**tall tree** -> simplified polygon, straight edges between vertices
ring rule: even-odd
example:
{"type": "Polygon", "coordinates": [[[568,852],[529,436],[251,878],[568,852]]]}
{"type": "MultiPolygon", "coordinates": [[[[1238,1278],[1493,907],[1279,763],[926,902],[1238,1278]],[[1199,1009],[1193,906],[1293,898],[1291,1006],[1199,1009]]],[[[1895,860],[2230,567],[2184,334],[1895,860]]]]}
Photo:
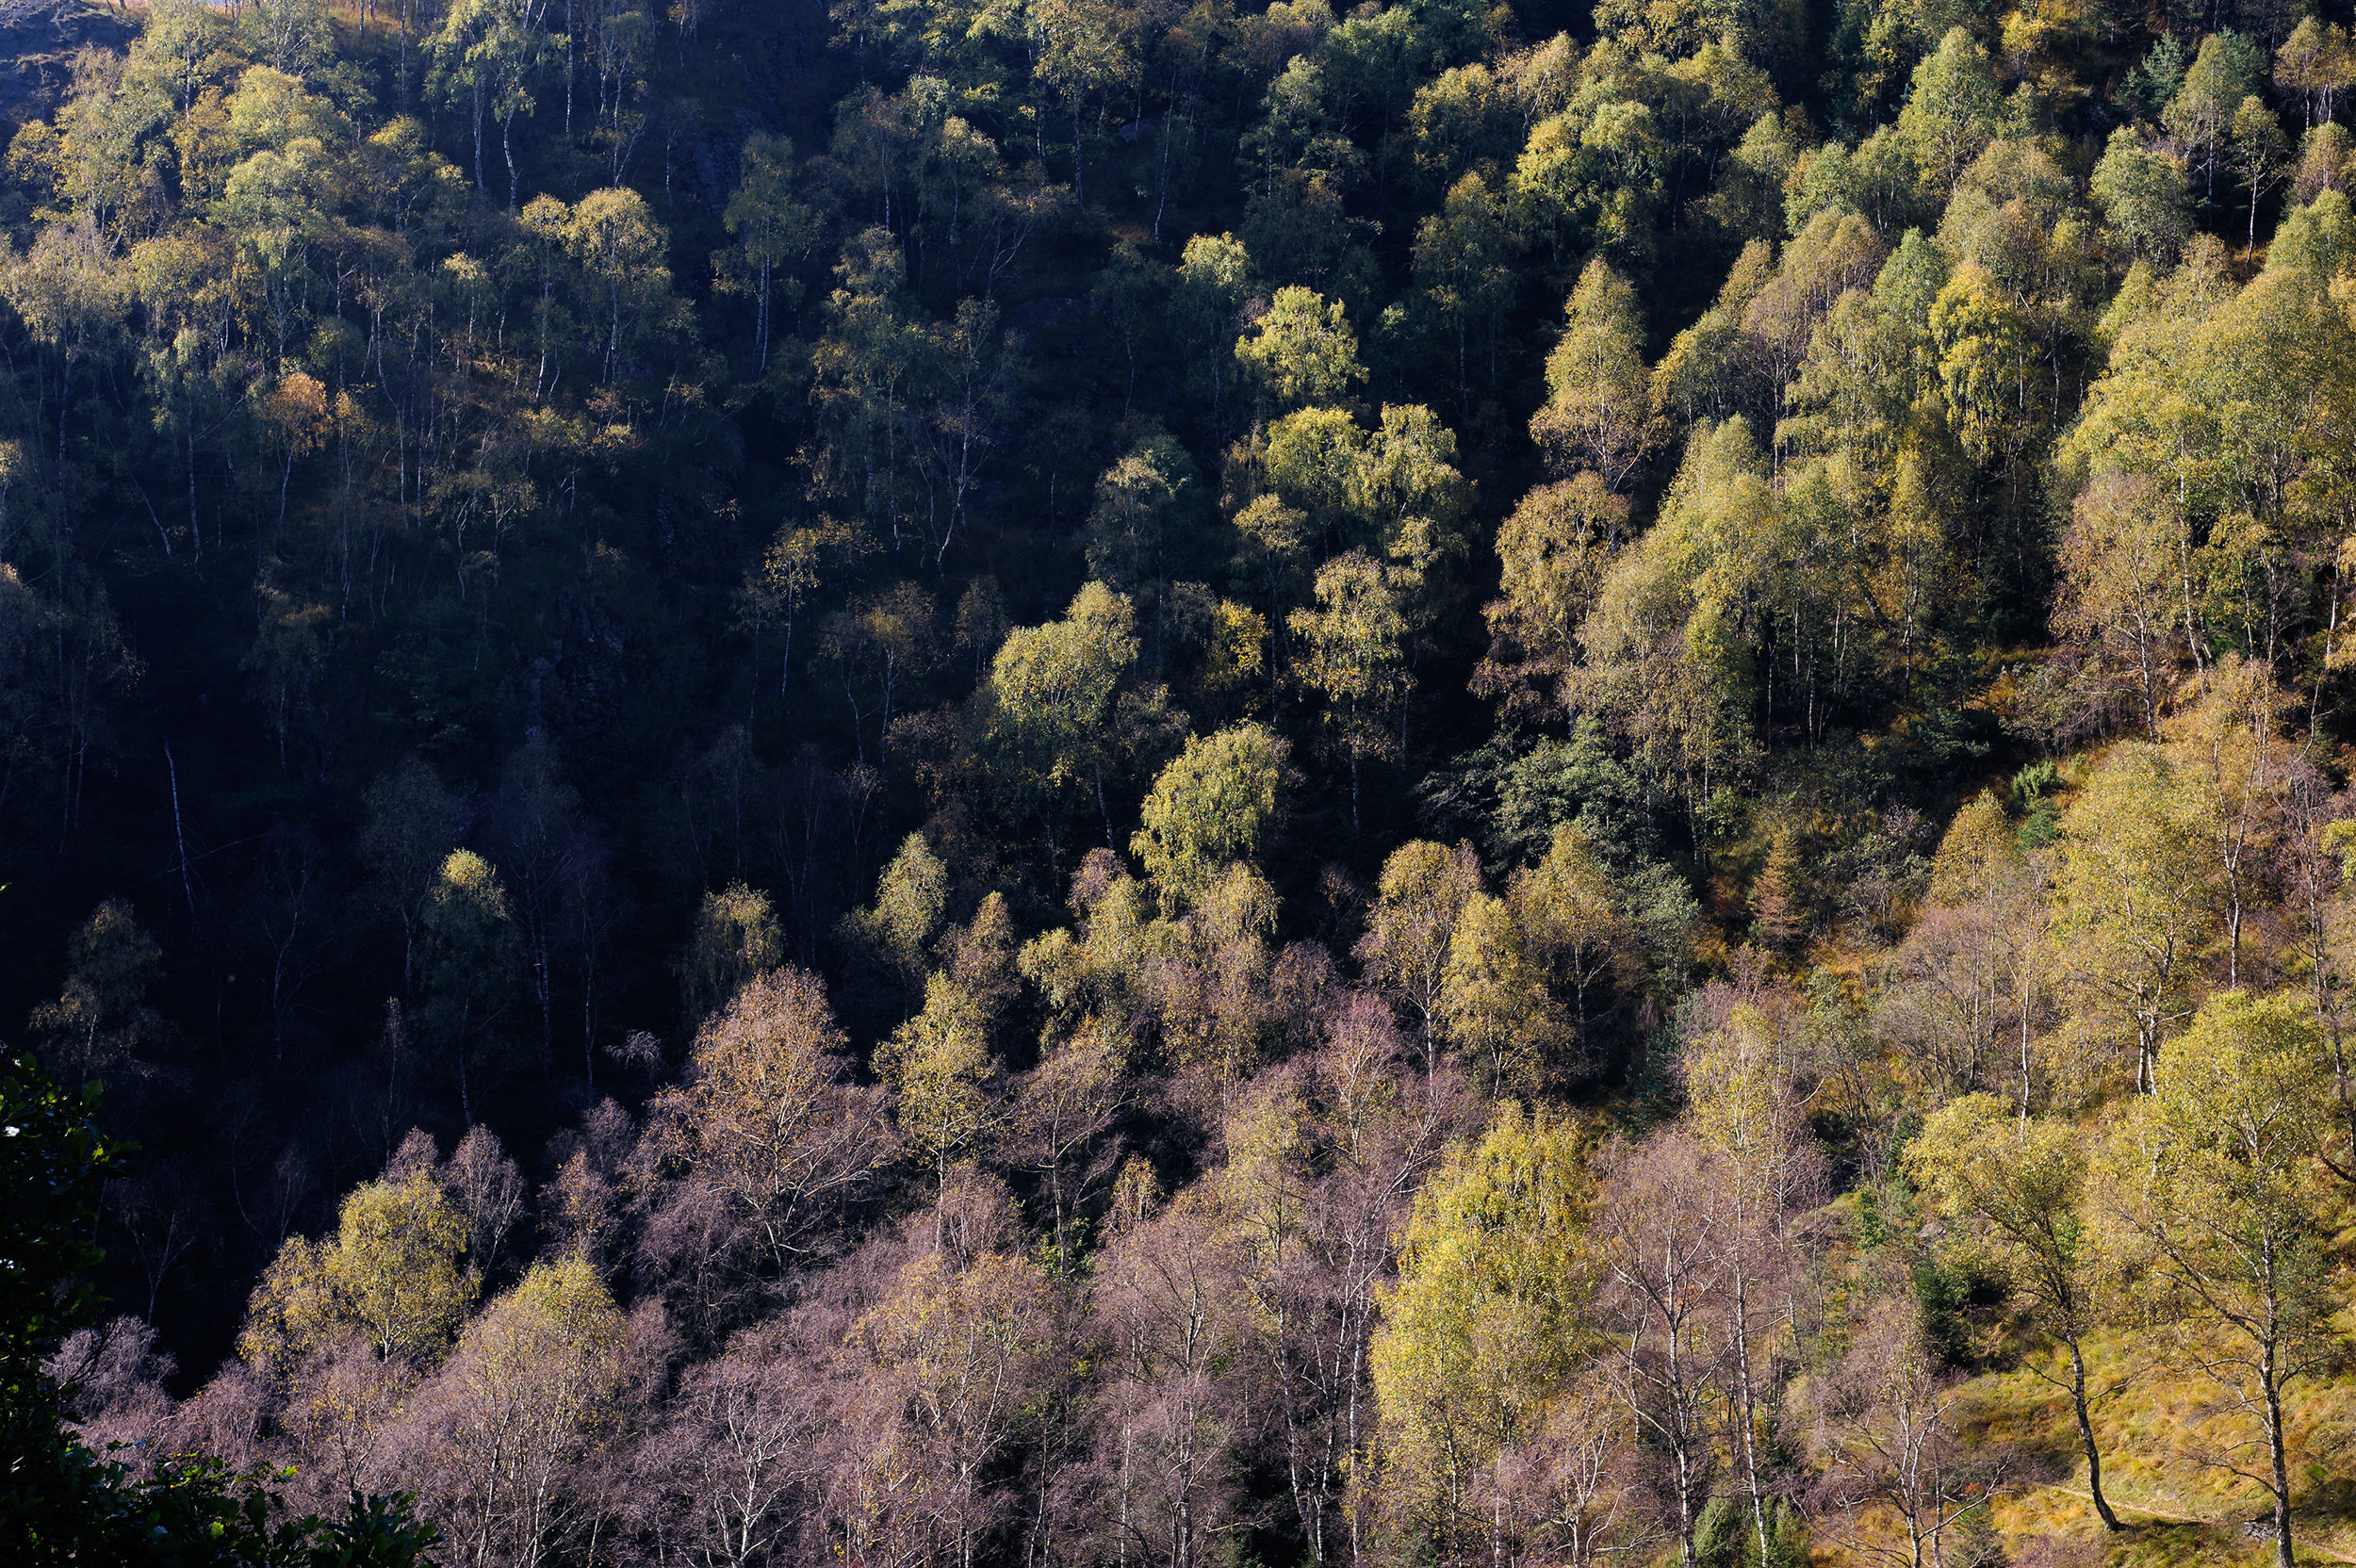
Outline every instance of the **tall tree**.
{"type": "Polygon", "coordinates": [[[2154,1280],[2164,1288],[2178,1356],[2215,1384],[2226,1407],[2255,1431],[2266,1463],[2253,1477],[2272,1496],[2275,1561],[2282,1568],[2294,1563],[2292,1438],[2284,1411],[2284,1392],[2335,1365],[2347,1344],[2334,1324],[2317,1158],[2330,1120],[2330,1089],[2307,1003],[2296,995],[2259,998],[2229,991],[2210,1000],[2188,1029],[2162,1050],[2147,1097],[2119,1130],[2104,1170],[2104,1202],[2125,1239],[2148,1257],[2154,1280]]]}

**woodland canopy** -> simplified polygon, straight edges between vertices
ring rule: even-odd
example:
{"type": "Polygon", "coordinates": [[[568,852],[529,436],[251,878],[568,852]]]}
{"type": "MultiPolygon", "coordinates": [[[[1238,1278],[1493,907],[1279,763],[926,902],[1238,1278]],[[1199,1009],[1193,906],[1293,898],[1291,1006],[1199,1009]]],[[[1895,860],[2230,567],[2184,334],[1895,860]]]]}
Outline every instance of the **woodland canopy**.
{"type": "Polygon", "coordinates": [[[0,1294],[10,1462],[0,1525],[57,1562],[212,1550],[221,1561],[941,1568],[2295,1564],[2356,1556],[2356,155],[2350,15],[2303,1],[1383,0],[155,0],[127,12],[8,11],[0,176],[0,1026],[9,1184],[0,1294]]]}

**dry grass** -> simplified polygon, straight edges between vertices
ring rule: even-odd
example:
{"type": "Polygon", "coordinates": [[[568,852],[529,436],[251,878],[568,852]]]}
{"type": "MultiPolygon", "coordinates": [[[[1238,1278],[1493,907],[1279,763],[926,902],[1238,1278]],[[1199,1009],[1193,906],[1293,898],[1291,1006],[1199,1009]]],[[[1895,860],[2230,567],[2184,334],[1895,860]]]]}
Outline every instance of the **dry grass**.
{"type": "MultiPolygon", "coordinates": [[[[2257,1434],[2237,1412],[2218,1410],[2212,1386],[2155,1364],[2152,1339],[2113,1335],[2088,1346],[2090,1384],[2113,1391],[2095,1408],[2094,1424],[2104,1461],[2105,1494],[2129,1527],[2116,1536],[2102,1529],[2085,1493],[2086,1474],[2066,1396],[2031,1369],[1987,1375],[1970,1384],[1970,1424],[1976,1439],[2017,1445],[2051,1468],[1999,1503],[1995,1521],[2020,1568],[2161,1568],[2165,1565],[2271,1561],[2271,1545],[2239,1527],[2271,1511],[2266,1492],[2217,1466],[2216,1458],[2257,1434]]],[[[2285,1406],[2295,1442],[2307,1457],[2293,1528],[2300,1561],[2356,1561],[2356,1489],[2346,1478],[2356,1457],[2356,1379],[2297,1388],[2285,1406]]],[[[2049,1374],[2064,1369],[2059,1355],[2041,1359],[2049,1374]]]]}
{"type": "MultiPolygon", "coordinates": [[[[2066,1394],[2037,1371],[2057,1378],[2067,1372],[2065,1356],[2042,1352],[2034,1364],[1972,1380],[1961,1413],[1972,1442],[2006,1445],[2021,1456],[2017,1489],[1997,1500],[1993,1519],[2014,1568],[2188,1568],[2192,1565],[2271,1564],[2271,1542],[2246,1532],[2242,1522],[2266,1518],[2271,1509],[2268,1494],[2214,1462],[2233,1445],[2259,1435],[2237,1412],[2218,1409],[2214,1387],[2159,1363],[2160,1338],[2150,1334],[2105,1336],[2088,1345],[2089,1386],[2108,1391],[2093,1412],[2107,1496],[2128,1527],[2116,1534],[2103,1529],[2086,1494],[2086,1471],[2066,1394]]],[[[2356,1376],[2296,1388],[2285,1403],[2295,1444],[2306,1456],[2298,1477],[2294,1531],[2299,1562],[2356,1564],[2356,1376]]],[[[1862,1559],[1821,1540],[1813,1560],[1824,1568],[1861,1568],[1862,1559]]]]}

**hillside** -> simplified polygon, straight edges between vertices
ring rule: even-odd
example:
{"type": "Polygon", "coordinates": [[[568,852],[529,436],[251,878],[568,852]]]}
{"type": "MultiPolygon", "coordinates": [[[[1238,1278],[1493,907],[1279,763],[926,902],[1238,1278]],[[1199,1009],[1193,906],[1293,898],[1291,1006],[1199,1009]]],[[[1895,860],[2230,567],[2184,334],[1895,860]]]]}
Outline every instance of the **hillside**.
{"type": "Polygon", "coordinates": [[[0,1523],[56,1561],[1018,1565],[2138,1564],[2356,1560],[2356,907],[2348,596],[2356,556],[2356,46],[2338,9],[1709,0],[0,0],[0,1018],[11,1182],[50,1195],[8,1219],[0,1360],[18,1465],[0,1523]]]}

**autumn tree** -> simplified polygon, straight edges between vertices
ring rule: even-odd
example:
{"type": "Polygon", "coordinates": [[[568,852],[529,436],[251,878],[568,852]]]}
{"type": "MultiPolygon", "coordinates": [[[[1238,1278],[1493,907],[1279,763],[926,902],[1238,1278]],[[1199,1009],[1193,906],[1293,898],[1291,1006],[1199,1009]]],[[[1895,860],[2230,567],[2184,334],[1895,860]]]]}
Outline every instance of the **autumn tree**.
{"type": "Polygon", "coordinates": [[[645,1439],[634,1457],[634,1481],[663,1488],[677,1512],[677,1537],[712,1562],[745,1568],[797,1542],[813,1522],[824,1478],[830,1419],[843,1394],[839,1386],[811,1373],[830,1345],[810,1343],[826,1317],[810,1315],[748,1329],[733,1337],[723,1353],[688,1370],[661,1429],[645,1439]]]}
{"type": "Polygon", "coordinates": [[[1347,406],[1367,375],[1358,357],[1357,341],[1341,302],[1327,300],[1306,287],[1288,286],[1277,290],[1266,312],[1235,345],[1235,357],[1260,380],[1274,412],[1288,412],[1309,406],[1347,406]]]}
{"type": "Polygon", "coordinates": [[[2083,1134],[2066,1123],[2012,1114],[1990,1095],[1973,1094],[1956,1100],[1934,1115],[1906,1151],[1907,1168],[1951,1228],[1950,1242],[1957,1257],[2002,1279],[2015,1298],[2034,1311],[2040,1330],[2070,1352],[2067,1389],[2086,1462],[2092,1504],[2107,1529],[2122,1527],[2102,1490],[2101,1450],[2094,1431],[2087,1381],[2085,1341],[2104,1324],[2120,1283],[2120,1259],[2106,1247],[2088,1207],[2088,1153],[2083,1134]]]}
{"type": "Polygon", "coordinates": [[[2005,1478],[2004,1455],[1972,1450],[1961,1438],[1958,1379],[1939,1369],[1924,1342],[1919,1314],[1910,1301],[1888,1298],[1870,1303],[1841,1362],[1809,1389],[1806,1441],[1823,1474],[1815,1501],[1842,1525],[1841,1544],[1868,1560],[1915,1568],[1944,1560],[1950,1531],[1959,1535],[2005,1478]]]}
{"type": "Polygon", "coordinates": [[[1727,1390],[1731,1344],[1722,1321],[1730,1298],[1731,1218],[1717,1196],[1725,1172],[1716,1152],[1682,1132],[1670,1132],[1636,1147],[1615,1150],[1597,1189],[1595,1238],[1604,1277],[1599,1326],[1618,1361],[1614,1384],[1630,1418],[1661,1455],[1665,1469],[1660,1483],[1665,1512],[1676,1522],[1683,1562],[1692,1568],[1703,1508],[1711,1493],[1718,1458],[1714,1415],[1727,1390]]]}
{"type": "Polygon", "coordinates": [[[1071,1233],[1091,1187],[1102,1187],[1117,1145],[1108,1135],[1137,1092],[1128,1070],[1126,1044],[1108,1021],[1090,1018],[1069,1037],[1045,1048],[1037,1066],[1018,1083],[1008,1112],[1008,1145],[1011,1157],[1022,1167],[1044,1177],[1050,1211],[1048,1241],[1061,1267],[1072,1268],[1078,1253],[1071,1233]]]}
{"type": "Polygon", "coordinates": [[[374,890],[399,920],[403,936],[403,990],[413,986],[428,909],[445,861],[456,844],[460,827],[459,805],[427,765],[414,757],[369,787],[366,796],[369,816],[358,841],[361,855],[374,881],[374,890]]]}
{"type": "Polygon", "coordinates": [[[35,1008],[27,1021],[51,1069],[83,1086],[130,1064],[141,1047],[159,1043],[164,1021],[147,1003],[147,992],[158,976],[163,954],[124,899],[107,898],[74,932],[70,946],[68,977],[60,996],[35,1008]]]}
{"type": "Polygon", "coordinates": [[[926,981],[924,1006],[877,1050],[876,1070],[892,1091],[894,1116],[905,1150],[932,1169],[937,1196],[946,1192],[952,1163],[988,1139],[999,1119],[992,1093],[998,1067],[990,1054],[985,1021],[973,999],[947,976],[937,972],[926,981]]]}
{"type": "MultiPolygon", "coordinates": [[[[732,253],[720,259],[724,278],[751,294],[755,304],[756,368],[766,372],[774,332],[772,301],[777,292],[776,275],[783,266],[807,252],[815,237],[816,214],[793,196],[794,147],[787,138],[762,133],[747,138],[743,147],[740,183],[723,211],[723,222],[739,243],[732,253]]],[[[799,284],[788,283],[788,303],[799,301],[799,284]]]]}
{"type": "Polygon", "coordinates": [[[649,1136],[654,1154],[720,1195],[757,1227],[772,1268],[781,1273],[824,1243],[827,1220],[892,1154],[881,1094],[850,1083],[844,1037],[834,1022],[823,985],[814,975],[784,967],[753,977],[696,1036],[689,1082],[665,1090],[651,1108],[649,1136]]]}
{"type": "Polygon", "coordinates": [[[1529,1096],[1546,1083],[1568,1039],[1566,1022],[1547,986],[1546,972],[1531,953],[1512,904],[1486,893],[1474,893],[1456,915],[1442,972],[1439,1007],[1449,1038],[1467,1057],[1477,1081],[1493,1096],[1529,1096]]]}
{"type": "Polygon", "coordinates": [[[1402,699],[1409,683],[1400,645],[1405,627],[1383,564],[1354,550],[1329,562],[1318,572],[1315,587],[1317,608],[1294,611],[1288,624],[1303,653],[1297,667],[1301,678],[1327,699],[1327,717],[1350,770],[1352,827],[1359,826],[1361,768],[1366,760],[1389,755],[1393,749],[1386,710],[1402,699]]]}
{"type": "Polygon", "coordinates": [[[240,1354],[256,1369],[285,1377],[295,1372],[303,1357],[337,1348],[348,1334],[362,1335],[379,1360],[430,1361],[458,1328],[475,1293],[476,1279],[461,1269],[469,1227],[427,1168],[357,1186],[342,1202],[335,1235],[317,1241],[288,1237],[254,1291],[239,1340],[240,1354]]]}
{"type": "Polygon", "coordinates": [[[499,1060],[499,1022],[512,999],[517,946],[511,907],[503,883],[493,866],[474,851],[460,849],[449,853],[424,905],[421,925],[424,939],[422,1022],[456,1070],[462,1112],[468,1125],[473,1124],[472,1078],[499,1060]]]}
{"type": "Polygon", "coordinates": [[[1284,743],[1263,726],[1243,723],[1205,737],[1189,737],[1180,756],[1160,772],[1142,807],[1142,824],[1129,846],[1168,906],[1182,906],[1206,890],[1229,862],[1252,860],[1275,821],[1287,754],[1284,743]]]}
{"type": "Polygon", "coordinates": [[[1499,527],[1495,544],[1501,565],[1500,598],[1483,609],[1494,642],[1472,684],[1479,694],[1502,696],[1511,712],[1543,713],[1561,700],[1560,688],[1579,660],[1579,627],[1592,606],[1605,570],[1625,542],[1629,509],[1625,498],[1610,493],[1597,474],[1585,471],[1570,480],[1539,487],[1527,494],[1499,527]]]}
{"type": "Polygon", "coordinates": [[[577,1257],[537,1266],[467,1326],[446,1367],[420,1391],[412,1419],[429,1443],[427,1493],[448,1533],[476,1562],[540,1563],[583,1521],[596,1500],[580,1469],[619,1415],[630,1325],[588,1263],[577,1257]]]}
{"type": "Polygon", "coordinates": [[[2293,1442],[2283,1411],[2285,1392],[2334,1365],[2347,1348],[2336,1328],[2316,1157],[2330,1124],[2330,1088],[2306,1000],[2294,995],[2256,998],[2236,990],[2213,996],[2184,1032],[2161,1049],[2148,1095],[2117,1132],[2102,1178],[2104,1206],[2165,1295],[2178,1358],[2215,1384],[2221,1401],[2255,1435],[2235,1446],[2264,1449],[2262,1463],[2226,1462],[2272,1494],[2275,1561],[2292,1564],[2293,1442]]]}
{"type": "Polygon", "coordinates": [[[698,1023],[728,1004],[748,981],[775,968],[784,958],[782,935],[767,895],[739,882],[703,896],[688,950],[680,957],[679,971],[689,1021],[698,1023]]]}
{"type": "Polygon", "coordinates": [[[1411,1012],[1419,1024],[1429,1066],[1434,1060],[1444,1025],[1447,975],[1456,925],[1468,903],[1484,892],[1478,857],[1467,842],[1450,848],[1425,841],[1403,844],[1386,858],[1366,932],[1355,952],[1371,981],[1411,1012]]]}
{"type": "Polygon", "coordinates": [[[876,1301],[852,1327],[845,1343],[861,1370],[859,1402],[847,1424],[848,1462],[835,1478],[830,1515],[853,1551],[967,1564],[978,1560],[1014,1502],[1005,1468],[1035,1415],[1057,1392],[1064,1346],[1057,1299],[1043,1267],[1008,1250],[1005,1194],[984,1183],[960,1197],[957,1223],[932,1222],[945,1245],[924,1248],[896,1270],[876,1301]]]}
{"type": "Polygon", "coordinates": [[[2151,1091],[2153,1067],[2164,1042],[2192,1016],[2201,963],[2216,937],[2216,882],[2200,821],[2168,760],[2154,748],[2130,743],[2117,749],[2065,809],[2053,897],[2055,932],[2065,985],[2076,1004],[2069,1022],[2072,1036],[2093,1044],[2134,1045],[2137,1087],[2151,1091]]]}
{"type": "Polygon", "coordinates": [[[1643,359],[1643,324],[1633,287],[1599,257],[1588,263],[1565,307],[1568,326],[1546,362],[1548,401],[1531,420],[1531,433],[1564,477],[1582,469],[1597,474],[1609,494],[1624,493],[1654,441],[1648,376],[1643,359]]]}
{"type": "Polygon", "coordinates": [[[1771,1561],[1771,1478],[1759,1450],[1773,1424],[1771,1404],[1795,1349],[1789,1333],[1800,1274],[1793,1250],[1792,1218],[1822,1196],[1822,1164],[1804,1121],[1806,1089],[1800,1046],[1759,1007],[1737,1003],[1720,1028],[1690,1043],[1681,1062],[1693,1135],[1723,1162],[1722,1206],[1726,1289],[1723,1309],[1731,1393],[1729,1448],[1741,1467],[1760,1562],[1771,1561]]]}
{"type": "Polygon", "coordinates": [[[1477,1510],[1477,1499],[1501,1448],[1534,1439],[1568,1378],[1595,1348],[1592,1298],[1601,1264],[1586,1233],[1589,1197],[1574,1126],[1507,1104],[1478,1145],[1463,1149],[1426,1184],[1403,1233],[1399,1284],[1383,1298],[1384,1320],[1372,1349],[1373,1390],[1387,1441],[1382,1503],[1410,1536],[1450,1557],[1491,1550],[1497,1522],[1477,1510]]]}
{"type": "Polygon", "coordinates": [[[1253,1425],[1240,1377],[1260,1355],[1259,1322],[1243,1286],[1242,1239],[1205,1203],[1183,1200],[1113,1233],[1101,1257],[1092,1296],[1101,1329],[1112,1349],[1115,1380],[1104,1395],[1108,1527],[1118,1554],[1133,1547],[1173,1568],[1196,1568],[1220,1533],[1233,1527],[1239,1499],[1235,1481],[1253,1425]]]}
{"type": "Polygon", "coordinates": [[[2020,1115],[2029,1114],[2039,1062],[2038,1044],[2053,1005],[2053,977],[2044,897],[2052,858],[2050,851],[2024,849],[2021,831],[1991,792],[1985,792],[1958,809],[1933,860],[1928,901],[1883,971],[1875,1018],[1910,1062],[1931,1104],[1994,1086],[2000,1060],[2008,1061],[2020,1115]]]}
{"type": "Polygon", "coordinates": [[[853,912],[845,923],[852,934],[872,946],[911,997],[923,990],[928,971],[931,946],[941,929],[950,892],[950,871],[922,833],[910,833],[878,875],[875,902],[853,912]]]}
{"type": "Polygon", "coordinates": [[[1062,621],[1010,630],[993,660],[989,686],[990,724],[1023,769],[1050,792],[1075,781],[1092,790],[1108,847],[1112,841],[1111,818],[1104,789],[1106,766],[1120,756],[1120,738],[1113,715],[1116,698],[1140,652],[1131,599],[1094,581],[1083,586],[1062,621]]]}

